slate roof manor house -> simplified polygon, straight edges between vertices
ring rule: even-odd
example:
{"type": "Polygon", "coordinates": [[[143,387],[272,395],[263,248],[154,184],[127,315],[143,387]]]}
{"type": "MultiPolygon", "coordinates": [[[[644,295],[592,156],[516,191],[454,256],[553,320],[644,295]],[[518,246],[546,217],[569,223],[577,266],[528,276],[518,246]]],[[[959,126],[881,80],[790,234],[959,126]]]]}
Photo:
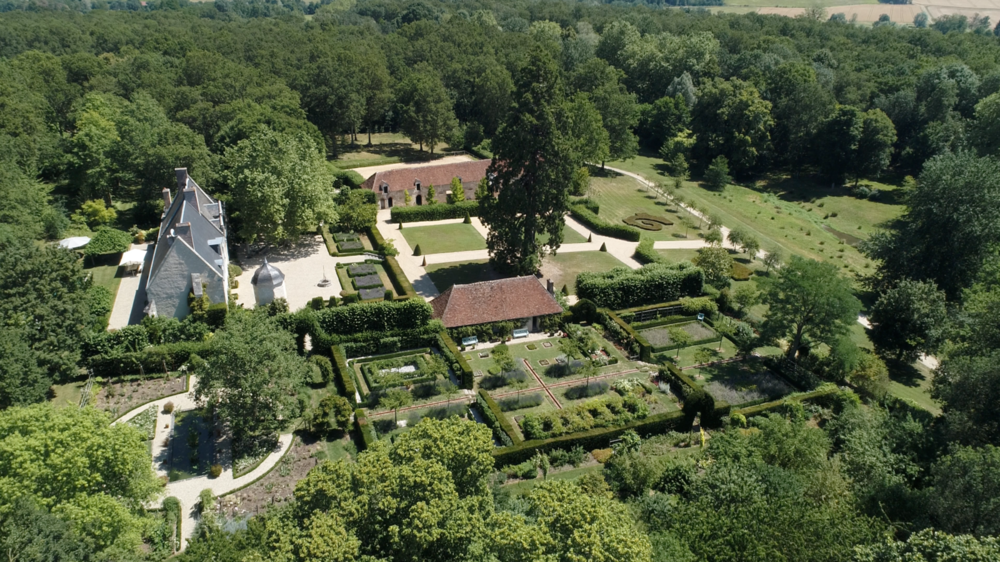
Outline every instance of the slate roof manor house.
{"type": "Polygon", "coordinates": [[[175,172],[177,181],[177,195],[172,198],[169,188],[163,188],[164,210],[146,285],[147,304],[146,313],[151,316],[183,318],[190,313],[189,294],[193,293],[197,299],[206,294],[212,304],[228,302],[229,284],[227,237],[223,203],[209,196],[189,175],[186,168],[176,168],[175,172]]]}

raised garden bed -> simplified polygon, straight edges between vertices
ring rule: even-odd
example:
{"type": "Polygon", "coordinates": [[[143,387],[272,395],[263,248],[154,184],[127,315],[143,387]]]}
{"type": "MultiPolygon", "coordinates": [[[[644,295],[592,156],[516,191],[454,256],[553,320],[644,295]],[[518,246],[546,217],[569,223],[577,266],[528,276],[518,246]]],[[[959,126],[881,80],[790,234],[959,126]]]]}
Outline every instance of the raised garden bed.
{"type": "Polygon", "coordinates": [[[339,232],[337,233],[333,233],[333,237],[336,242],[358,241],[360,238],[359,234],[355,233],[343,233],[339,232]]]}
{"type": "Polygon", "coordinates": [[[381,288],[383,285],[381,278],[377,273],[352,278],[355,288],[360,289],[373,288],[377,287],[381,288]]]}
{"type": "Polygon", "coordinates": [[[384,298],[386,291],[385,287],[381,287],[373,288],[363,289],[359,291],[360,299],[364,301],[365,300],[371,300],[375,299],[384,298]]]}
{"type": "Polygon", "coordinates": [[[377,274],[378,270],[374,264],[364,263],[359,264],[352,264],[346,267],[349,276],[356,277],[377,274]]]}
{"type": "Polygon", "coordinates": [[[351,240],[353,241],[339,242],[337,244],[339,252],[344,252],[359,251],[364,249],[363,243],[359,240],[351,240]]]}
{"type": "Polygon", "coordinates": [[[116,418],[143,404],[168,396],[181,393],[186,390],[186,376],[173,372],[170,377],[149,378],[140,380],[118,381],[112,380],[104,383],[97,395],[95,404],[97,408],[111,413],[112,417],[116,418]]]}
{"type": "Polygon", "coordinates": [[[734,406],[760,401],[777,399],[794,391],[783,379],[767,370],[758,360],[720,364],[701,368],[693,380],[700,385],[718,401],[723,400],[734,406]]]}

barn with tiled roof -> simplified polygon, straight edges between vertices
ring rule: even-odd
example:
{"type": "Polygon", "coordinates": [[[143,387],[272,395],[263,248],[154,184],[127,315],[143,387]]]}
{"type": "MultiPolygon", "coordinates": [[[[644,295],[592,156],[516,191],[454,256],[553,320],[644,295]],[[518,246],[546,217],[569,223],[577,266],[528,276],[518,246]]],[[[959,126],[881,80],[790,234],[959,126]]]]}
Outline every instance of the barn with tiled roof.
{"type": "Polygon", "coordinates": [[[428,188],[434,185],[436,202],[445,202],[453,178],[459,178],[463,186],[466,200],[474,199],[477,185],[485,176],[491,160],[482,160],[401,168],[379,172],[372,175],[362,184],[362,188],[374,191],[381,209],[404,205],[405,192],[409,192],[411,199],[411,205],[427,205],[428,188]]]}
{"type": "Polygon", "coordinates": [[[561,313],[563,310],[554,297],[535,277],[525,276],[461,285],[455,285],[445,291],[431,302],[434,318],[440,319],[447,328],[453,328],[505,321],[521,321],[521,327],[535,331],[539,329],[538,322],[540,317],[561,313]]]}

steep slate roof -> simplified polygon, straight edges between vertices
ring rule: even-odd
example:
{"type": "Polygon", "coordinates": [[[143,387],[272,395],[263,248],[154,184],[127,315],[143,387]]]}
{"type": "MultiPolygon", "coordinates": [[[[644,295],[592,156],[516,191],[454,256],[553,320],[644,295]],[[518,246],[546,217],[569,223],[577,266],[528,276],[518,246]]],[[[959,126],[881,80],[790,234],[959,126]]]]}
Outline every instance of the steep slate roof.
{"type": "Polygon", "coordinates": [[[463,285],[455,285],[445,291],[432,301],[433,317],[440,320],[449,328],[534,317],[538,316],[561,313],[562,309],[553,296],[532,275],[463,285]]]}
{"type": "MultiPolygon", "coordinates": [[[[222,203],[212,198],[189,176],[185,168],[179,168],[175,170],[179,190],[164,212],[146,286],[153,284],[160,267],[174,243],[183,242],[188,246],[221,276],[225,275],[222,269],[225,265],[221,252],[213,248],[226,248],[226,230],[223,221],[222,203]]],[[[169,191],[165,189],[164,197],[169,197],[169,191]]]]}
{"type": "Polygon", "coordinates": [[[460,177],[463,183],[478,182],[485,176],[491,160],[483,160],[445,164],[434,164],[423,166],[395,169],[376,173],[371,176],[362,184],[363,188],[371,190],[379,188],[383,182],[388,184],[390,193],[414,188],[414,182],[419,179],[422,187],[435,186],[448,186],[453,178],[460,177]]]}

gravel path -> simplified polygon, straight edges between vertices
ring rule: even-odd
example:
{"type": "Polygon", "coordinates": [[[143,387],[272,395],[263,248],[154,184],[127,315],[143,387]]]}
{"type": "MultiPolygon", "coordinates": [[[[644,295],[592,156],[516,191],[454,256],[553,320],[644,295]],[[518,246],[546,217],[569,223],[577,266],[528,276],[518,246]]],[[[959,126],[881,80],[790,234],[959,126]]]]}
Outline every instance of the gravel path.
{"type": "MultiPolygon", "coordinates": [[[[197,511],[201,490],[211,489],[215,496],[224,495],[253,482],[274,468],[291,446],[293,435],[290,433],[279,436],[279,446],[252,471],[234,479],[232,462],[228,459],[228,447],[224,447],[222,463],[223,473],[217,478],[210,478],[206,475],[167,483],[162,497],[154,502],[157,507],[161,504],[163,498],[173,496],[180,500],[182,517],[182,533],[181,549],[186,548],[188,542],[192,537],[199,518],[197,511]]],[[[153,466],[158,476],[167,476],[166,453],[163,445],[173,426],[173,414],[164,414],[163,407],[168,401],[174,404],[174,413],[196,409],[197,405],[194,399],[194,392],[197,382],[196,377],[192,375],[189,380],[189,391],[166,397],[138,407],[130,411],[116,420],[112,424],[124,423],[148,409],[152,404],[157,408],[156,432],[152,445],[153,466]]]]}

